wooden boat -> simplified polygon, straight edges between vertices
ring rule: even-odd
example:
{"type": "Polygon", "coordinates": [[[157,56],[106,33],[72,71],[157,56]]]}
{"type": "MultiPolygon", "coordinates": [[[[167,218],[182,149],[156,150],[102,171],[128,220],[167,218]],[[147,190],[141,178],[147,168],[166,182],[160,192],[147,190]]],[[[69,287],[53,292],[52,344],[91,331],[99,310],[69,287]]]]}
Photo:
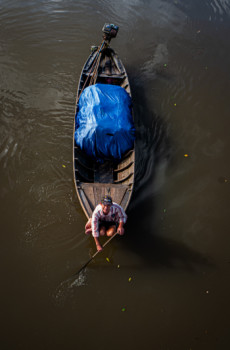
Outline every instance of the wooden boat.
{"type": "MultiPolygon", "coordinates": [[[[77,146],[73,136],[73,167],[75,188],[81,205],[87,218],[90,218],[94,209],[104,195],[109,194],[115,202],[122,206],[125,211],[130,201],[134,184],[135,151],[132,149],[125,154],[120,161],[107,160],[102,164],[89,157],[77,146]]],[[[113,49],[109,45],[111,38],[117,36],[112,31],[118,27],[111,25],[107,31],[109,25],[105,25],[103,29],[108,26],[104,33],[103,41],[100,47],[94,47],[82,70],[79,82],[78,89],[75,115],[78,111],[78,103],[81,92],[88,86],[96,83],[107,84],[114,84],[123,87],[131,97],[130,85],[127,74],[123,64],[113,49]]],[[[74,119],[74,133],[75,131],[75,118],[74,119]]]]}

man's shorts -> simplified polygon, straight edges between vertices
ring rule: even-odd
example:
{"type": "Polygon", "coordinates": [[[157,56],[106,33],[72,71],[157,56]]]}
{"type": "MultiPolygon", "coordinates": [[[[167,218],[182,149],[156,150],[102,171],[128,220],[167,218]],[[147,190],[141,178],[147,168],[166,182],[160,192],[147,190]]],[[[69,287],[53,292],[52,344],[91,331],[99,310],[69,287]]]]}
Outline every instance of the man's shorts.
{"type": "Polygon", "coordinates": [[[107,230],[112,226],[116,226],[116,230],[118,226],[118,223],[117,222],[109,221],[100,221],[99,226],[99,230],[101,227],[105,227],[106,231],[107,230]]]}

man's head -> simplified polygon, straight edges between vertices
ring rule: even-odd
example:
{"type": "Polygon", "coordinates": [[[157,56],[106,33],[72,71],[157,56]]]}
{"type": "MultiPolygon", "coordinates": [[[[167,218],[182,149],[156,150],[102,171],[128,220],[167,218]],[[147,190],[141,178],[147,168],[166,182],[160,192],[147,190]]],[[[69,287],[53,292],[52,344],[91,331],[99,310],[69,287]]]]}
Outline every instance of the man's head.
{"type": "Polygon", "coordinates": [[[112,204],[112,200],[111,196],[107,195],[105,195],[101,200],[102,209],[104,214],[108,214],[110,210],[110,208],[112,204]]]}

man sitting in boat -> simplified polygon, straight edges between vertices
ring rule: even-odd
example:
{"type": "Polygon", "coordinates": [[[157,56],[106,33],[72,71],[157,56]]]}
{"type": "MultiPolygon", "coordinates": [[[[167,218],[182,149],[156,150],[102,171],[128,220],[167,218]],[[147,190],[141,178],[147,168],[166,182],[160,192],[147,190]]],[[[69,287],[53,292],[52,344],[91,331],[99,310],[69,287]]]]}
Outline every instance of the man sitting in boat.
{"type": "Polygon", "coordinates": [[[127,220],[127,216],[121,206],[117,204],[112,202],[112,198],[107,195],[102,198],[101,203],[97,205],[92,215],[92,219],[90,218],[85,227],[85,233],[88,234],[92,233],[92,235],[94,238],[98,252],[102,250],[102,247],[99,241],[99,236],[103,236],[106,235],[110,237],[114,235],[117,230],[117,234],[124,235],[124,227],[123,227],[127,220]]]}

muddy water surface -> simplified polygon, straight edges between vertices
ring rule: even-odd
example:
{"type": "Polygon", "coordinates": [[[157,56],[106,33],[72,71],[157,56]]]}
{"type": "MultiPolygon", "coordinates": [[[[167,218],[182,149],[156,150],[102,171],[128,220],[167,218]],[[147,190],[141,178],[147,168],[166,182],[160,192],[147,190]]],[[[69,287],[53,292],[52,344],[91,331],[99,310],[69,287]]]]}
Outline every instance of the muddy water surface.
{"type": "Polygon", "coordinates": [[[229,152],[230,4],[228,0],[186,1],[105,0],[97,1],[50,0],[32,1],[0,0],[0,113],[1,249],[2,349],[128,349],[135,349],[178,350],[223,349],[229,346],[230,243],[229,228],[229,185],[230,181],[229,152]],[[88,260],[95,248],[92,241],[84,235],[85,218],[75,193],[72,176],[72,131],[76,90],[82,66],[90,51],[90,46],[101,42],[101,27],[107,21],[120,26],[118,37],[111,43],[126,66],[131,81],[137,133],[137,154],[135,191],[128,212],[129,219],[124,237],[115,239],[101,255],[77,278],[68,279],[88,260]]]}

